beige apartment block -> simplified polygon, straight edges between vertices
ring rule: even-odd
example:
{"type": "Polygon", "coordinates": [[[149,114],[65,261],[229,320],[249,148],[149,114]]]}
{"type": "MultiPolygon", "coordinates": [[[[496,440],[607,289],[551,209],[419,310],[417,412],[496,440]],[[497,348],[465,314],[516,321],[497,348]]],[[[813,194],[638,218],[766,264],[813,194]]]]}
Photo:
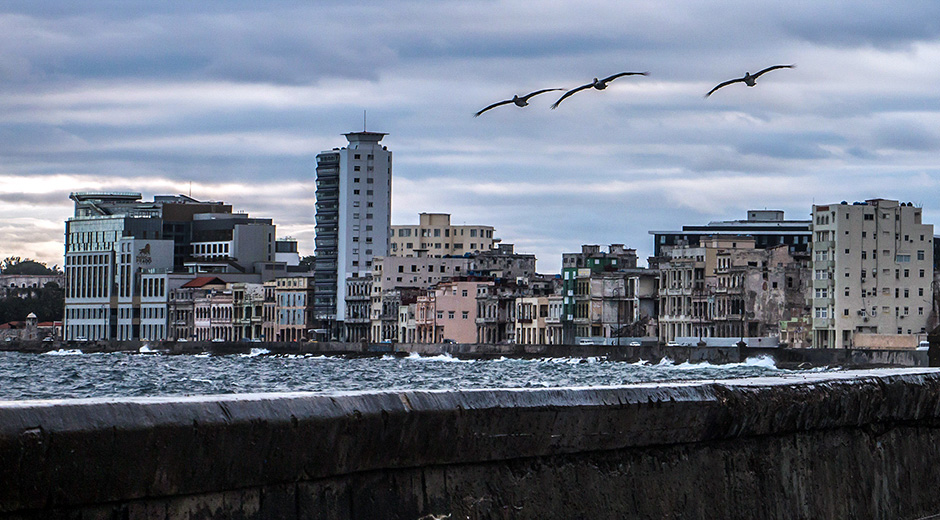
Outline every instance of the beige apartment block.
{"type": "Polygon", "coordinates": [[[467,253],[489,251],[499,240],[494,237],[495,230],[493,226],[470,225],[451,225],[451,215],[443,213],[419,213],[419,225],[392,225],[391,229],[389,254],[397,256],[415,256],[418,251],[426,251],[430,256],[461,255],[467,253]]]}
{"type": "Polygon", "coordinates": [[[514,339],[516,344],[537,345],[550,345],[562,343],[560,320],[562,301],[561,296],[532,296],[516,298],[516,327],[514,339]]]}
{"type": "Polygon", "coordinates": [[[932,306],[933,226],[922,222],[923,208],[893,200],[871,199],[865,202],[813,205],[813,234],[812,251],[813,281],[810,295],[813,317],[813,345],[818,348],[846,348],[855,346],[857,334],[914,335],[926,332],[932,306]]]}
{"type": "Polygon", "coordinates": [[[274,291],[275,305],[274,314],[274,338],[278,341],[292,342],[315,338],[310,332],[314,325],[314,308],[315,278],[311,276],[301,276],[299,277],[281,277],[276,279],[274,291]]]}

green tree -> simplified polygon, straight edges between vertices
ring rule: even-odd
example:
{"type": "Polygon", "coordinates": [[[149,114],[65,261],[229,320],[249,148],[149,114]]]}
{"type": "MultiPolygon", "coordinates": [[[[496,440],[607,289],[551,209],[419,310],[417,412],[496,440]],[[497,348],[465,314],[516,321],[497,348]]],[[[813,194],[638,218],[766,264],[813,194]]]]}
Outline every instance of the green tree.
{"type": "Polygon", "coordinates": [[[52,275],[60,273],[55,265],[51,270],[45,264],[28,258],[24,259],[17,257],[11,256],[0,261],[0,274],[37,275],[52,275]]]}
{"type": "Polygon", "coordinates": [[[6,298],[0,299],[0,324],[12,321],[24,321],[29,313],[35,313],[39,321],[54,321],[61,320],[64,312],[64,290],[52,281],[41,288],[17,288],[12,290],[6,298]]]}

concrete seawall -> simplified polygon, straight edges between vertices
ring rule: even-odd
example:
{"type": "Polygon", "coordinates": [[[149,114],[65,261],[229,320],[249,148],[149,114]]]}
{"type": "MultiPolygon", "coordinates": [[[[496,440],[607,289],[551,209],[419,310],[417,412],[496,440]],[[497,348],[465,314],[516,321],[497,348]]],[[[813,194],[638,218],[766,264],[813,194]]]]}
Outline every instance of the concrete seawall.
{"type": "Polygon", "coordinates": [[[891,369],[743,380],[577,389],[383,392],[332,395],[264,394],[177,398],[2,402],[0,410],[0,518],[160,519],[243,518],[420,518],[430,515],[460,518],[917,518],[940,512],[940,371],[891,369]]]}

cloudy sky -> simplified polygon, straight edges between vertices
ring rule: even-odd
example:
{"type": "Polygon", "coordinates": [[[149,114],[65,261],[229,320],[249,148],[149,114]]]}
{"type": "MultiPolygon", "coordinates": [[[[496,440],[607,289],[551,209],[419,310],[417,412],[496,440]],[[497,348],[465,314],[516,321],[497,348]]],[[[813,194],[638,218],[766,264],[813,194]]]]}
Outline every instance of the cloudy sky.
{"type": "Polygon", "coordinates": [[[0,3],[0,257],[19,255],[61,265],[63,222],[71,214],[69,191],[132,190],[145,195],[191,192],[198,199],[227,201],[255,216],[275,218],[279,235],[297,237],[303,254],[313,253],[315,155],[345,143],[342,133],[361,130],[366,110],[369,130],[389,133],[384,142],[393,152],[393,224],[416,223],[418,212],[450,212],[455,223],[493,224],[502,240],[538,256],[540,272],[558,271],[561,252],[578,250],[581,243],[625,243],[645,258],[653,249],[648,231],[743,217],[748,208],[784,209],[789,217],[807,219],[812,204],[881,197],[923,204],[926,222],[940,225],[940,1],[763,2],[743,1],[357,1],[277,2],[7,0],[0,3]],[[542,88],[573,88],[600,76],[626,71],[649,71],[651,76],[619,78],[605,91],[584,90],[550,111],[556,92],[533,98],[529,107],[502,106],[473,119],[472,114],[491,103],[542,88]],[[798,68],[768,72],[754,89],[738,83],[703,97],[715,84],[771,65],[791,63],[798,68]]]}

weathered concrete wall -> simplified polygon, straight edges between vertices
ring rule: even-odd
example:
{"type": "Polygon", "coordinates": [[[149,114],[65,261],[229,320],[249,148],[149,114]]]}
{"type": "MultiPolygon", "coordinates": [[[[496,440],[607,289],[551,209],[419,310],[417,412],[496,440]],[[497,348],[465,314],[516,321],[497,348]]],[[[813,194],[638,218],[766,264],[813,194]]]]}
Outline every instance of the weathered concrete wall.
{"type": "Polygon", "coordinates": [[[730,381],[584,389],[445,391],[327,395],[273,394],[187,398],[3,402],[0,411],[0,518],[141,518],[145,519],[252,518],[419,518],[427,514],[463,518],[918,518],[940,510],[940,371],[886,370],[730,381]]]}

